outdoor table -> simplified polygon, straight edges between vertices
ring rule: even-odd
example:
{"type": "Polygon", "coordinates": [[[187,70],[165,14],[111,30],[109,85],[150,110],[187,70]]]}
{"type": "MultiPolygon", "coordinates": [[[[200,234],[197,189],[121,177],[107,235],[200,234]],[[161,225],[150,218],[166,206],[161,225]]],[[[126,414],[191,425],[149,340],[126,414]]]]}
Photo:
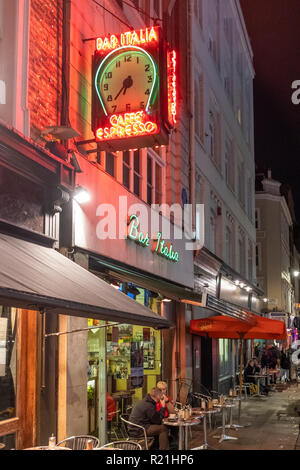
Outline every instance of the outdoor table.
{"type": "Polygon", "coordinates": [[[218,407],[222,409],[222,435],[220,436],[212,436],[215,438],[221,438],[219,439],[219,443],[220,443],[227,440],[236,440],[239,438],[226,435],[226,417],[225,415],[227,407],[229,409],[234,407],[237,406],[237,403],[232,403],[234,402],[228,403],[228,402],[221,405],[222,404],[216,404],[215,407],[218,407]]]}
{"type": "Polygon", "coordinates": [[[167,418],[163,420],[163,424],[167,426],[178,427],[179,429],[179,450],[188,450],[188,428],[191,426],[200,424],[199,423],[199,419],[203,417],[201,416],[197,417],[199,418],[191,418],[187,420],[181,419],[174,420],[170,420],[167,418]]]}
{"type": "MultiPolygon", "coordinates": [[[[229,424],[226,425],[225,428],[230,429],[235,429],[244,428],[244,426],[242,425],[234,424],[232,423],[233,419],[233,407],[230,407],[230,411],[229,424]]],[[[238,401],[242,400],[238,397],[230,397],[227,399],[229,400],[225,402],[228,403],[231,401],[233,403],[235,402],[233,401],[238,401]]]]}
{"type": "Polygon", "coordinates": [[[260,391],[260,380],[267,377],[267,374],[256,374],[254,375],[250,375],[247,377],[253,378],[257,380],[258,392],[257,394],[252,395],[252,397],[255,397],[266,398],[266,396],[261,394],[260,391]]]}
{"type": "Polygon", "coordinates": [[[5,444],[1,443],[0,444],[0,450],[4,449],[5,448],[5,444]]]}
{"type": "Polygon", "coordinates": [[[48,447],[50,446],[38,446],[36,447],[26,448],[22,450],[47,450],[45,451],[52,450],[73,450],[67,447],[56,446],[53,448],[48,447]]]}
{"type": "MultiPolygon", "coordinates": [[[[206,450],[210,448],[210,449],[215,450],[217,450],[208,445],[207,438],[207,416],[211,416],[213,414],[217,413],[221,411],[220,408],[215,408],[213,409],[212,409],[204,411],[202,409],[201,414],[202,414],[204,418],[203,421],[204,441],[203,445],[200,446],[196,448],[193,448],[193,450],[206,450]]],[[[194,414],[193,412],[193,414],[192,417],[194,414]]]]}

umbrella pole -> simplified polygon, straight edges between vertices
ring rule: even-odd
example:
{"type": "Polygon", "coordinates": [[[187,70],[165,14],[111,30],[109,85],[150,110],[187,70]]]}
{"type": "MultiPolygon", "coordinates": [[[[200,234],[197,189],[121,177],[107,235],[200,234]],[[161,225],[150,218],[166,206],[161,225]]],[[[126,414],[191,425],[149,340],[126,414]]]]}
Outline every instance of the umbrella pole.
{"type": "Polygon", "coordinates": [[[240,345],[239,343],[240,352],[239,357],[240,355],[240,362],[239,381],[239,408],[238,419],[240,422],[241,408],[242,390],[243,374],[242,376],[243,366],[243,336],[244,335],[240,334],[240,345]]]}

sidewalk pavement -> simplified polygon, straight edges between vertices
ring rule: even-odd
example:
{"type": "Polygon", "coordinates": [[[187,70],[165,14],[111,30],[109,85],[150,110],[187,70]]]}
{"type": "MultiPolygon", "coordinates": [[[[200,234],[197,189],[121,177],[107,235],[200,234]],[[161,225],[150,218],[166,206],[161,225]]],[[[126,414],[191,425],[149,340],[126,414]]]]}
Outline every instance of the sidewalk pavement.
{"type": "MultiPolygon", "coordinates": [[[[244,428],[234,429],[226,429],[226,435],[238,437],[238,440],[232,440],[220,442],[212,436],[221,434],[221,429],[215,429],[209,430],[208,424],[208,444],[218,450],[300,450],[299,423],[300,425],[300,385],[294,384],[290,384],[285,390],[272,392],[268,398],[248,398],[247,402],[244,398],[241,403],[241,419],[238,423],[238,406],[233,409],[233,424],[240,424],[245,426],[244,428]]],[[[193,427],[189,447],[194,448],[200,446],[203,442],[202,420],[200,426],[193,427]]],[[[218,413],[217,425],[221,426],[221,413],[218,413]]]]}

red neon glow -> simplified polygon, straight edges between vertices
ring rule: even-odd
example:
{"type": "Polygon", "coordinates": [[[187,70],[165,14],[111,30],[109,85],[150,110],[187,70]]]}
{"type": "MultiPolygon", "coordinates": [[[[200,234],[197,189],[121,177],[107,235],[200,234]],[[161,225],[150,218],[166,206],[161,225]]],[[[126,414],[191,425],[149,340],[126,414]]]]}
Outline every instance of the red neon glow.
{"type": "Polygon", "coordinates": [[[96,39],[96,49],[99,51],[106,51],[116,49],[123,46],[136,46],[148,44],[154,42],[158,42],[159,36],[158,27],[152,27],[150,28],[142,29],[135,31],[131,31],[117,35],[112,35],[104,37],[100,37],[96,39]]]}
{"type": "Polygon", "coordinates": [[[169,120],[170,124],[174,125],[177,121],[177,87],[176,64],[176,51],[174,50],[168,54],[168,108],[169,120]]]}
{"type": "Polygon", "coordinates": [[[148,120],[147,114],[143,111],[137,111],[139,112],[129,113],[115,114],[109,117],[109,126],[97,129],[96,134],[96,138],[101,141],[109,140],[113,139],[126,138],[155,134],[158,132],[158,128],[157,124],[153,122],[148,120]]]}

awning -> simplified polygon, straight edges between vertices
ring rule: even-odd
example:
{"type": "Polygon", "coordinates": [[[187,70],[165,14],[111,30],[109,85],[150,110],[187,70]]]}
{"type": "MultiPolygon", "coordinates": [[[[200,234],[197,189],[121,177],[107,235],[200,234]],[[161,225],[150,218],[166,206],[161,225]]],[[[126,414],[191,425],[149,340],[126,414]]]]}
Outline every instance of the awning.
{"type": "Polygon", "coordinates": [[[166,280],[135,271],[133,269],[122,267],[112,262],[107,261],[103,259],[99,259],[94,256],[90,256],[90,268],[96,270],[100,267],[105,268],[109,274],[120,281],[132,283],[142,288],[159,293],[168,298],[179,302],[202,306],[202,294],[198,293],[179,285],[169,282],[166,280]]]}
{"type": "Polygon", "coordinates": [[[211,338],[217,338],[240,339],[241,337],[244,339],[264,339],[285,340],[287,336],[287,332],[284,322],[276,320],[272,320],[256,316],[256,323],[253,325],[233,318],[222,316],[217,316],[196,320],[191,320],[190,325],[190,333],[202,336],[207,336],[211,338]]]}
{"type": "Polygon", "coordinates": [[[107,283],[51,248],[45,247],[4,234],[0,234],[0,304],[33,310],[45,309],[50,312],[124,323],[129,323],[163,329],[171,326],[169,322],[129,297],[113,288],[107,283]]]}

